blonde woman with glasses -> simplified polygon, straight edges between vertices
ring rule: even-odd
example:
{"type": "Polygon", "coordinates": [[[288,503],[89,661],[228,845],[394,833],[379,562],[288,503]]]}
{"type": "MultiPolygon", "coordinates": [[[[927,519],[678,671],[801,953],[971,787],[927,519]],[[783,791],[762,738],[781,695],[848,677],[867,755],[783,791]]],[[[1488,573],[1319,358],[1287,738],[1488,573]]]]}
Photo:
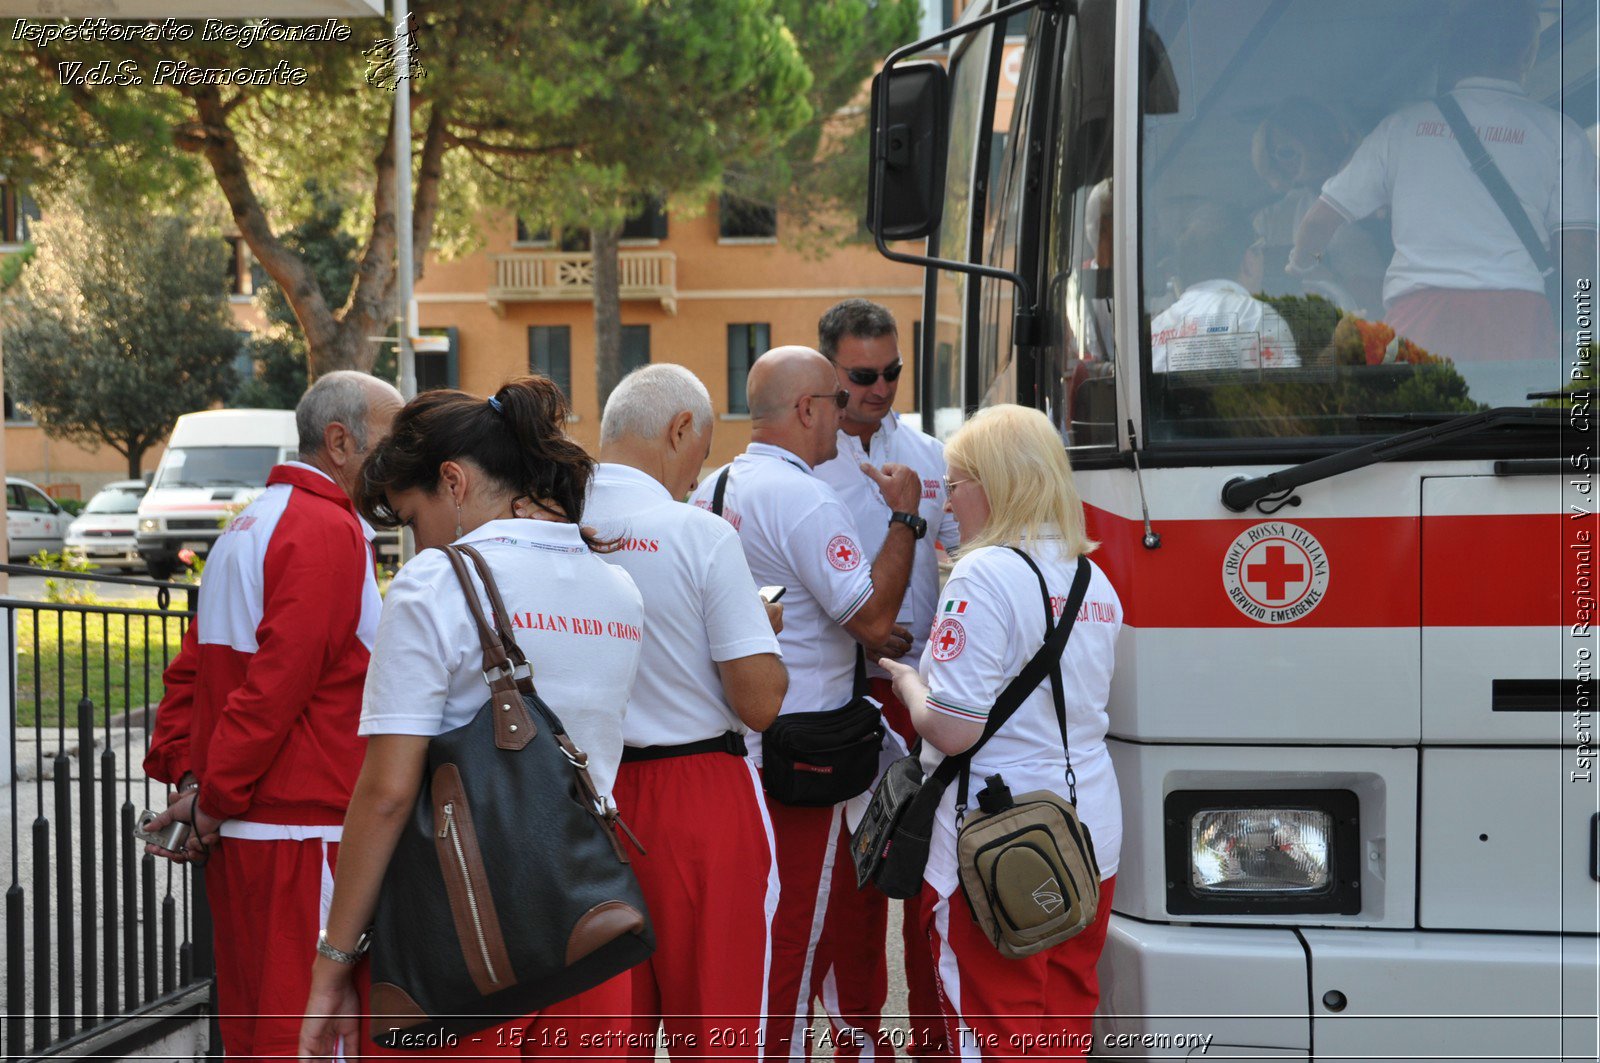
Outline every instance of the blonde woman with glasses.
{"type": "Polygon", "coordinates": [[[996,698],[1044,643],[1047,626],[1037,567],[1049,591],[1052,622],[1059,621],[1079,565],[1090,565],[1090,580],[1061,661],[1068,741],[1065,747],[1048,678],[975,753],[969,773],[972,808],[987,778],[999,773],[1013,794],[1045,789],[1070,799],[1075,788],[1078,814],[1091,833],[1103,878],[1097,919],[1077,936],[1024,959],[1005,958],[974,921],[956,876],[957,786],[949,786],[937,815],[919,908],[934,955],[950,1044],[976,1047],[985,1060],[1020,1057],[1032,1046],[1048,1045],[1050,1056],[1086,1056],[1099,992],[1096,970],[1111,906],[1121,838],[1120,798],[1113,767],[1104,743],[1115,642],[1122,620],[1122,604],[1108,580],[1087,556],[1097,545],[1086,537],[1083,509],[1061,439],[1042,412],[1003,404],[977,413],[946,445],[948,506],[959,524],[961,544],[918,669],[882,660],[922,739],[923,768],[930,775],[945,756],[960,754],[977,743],[996,698]]]}

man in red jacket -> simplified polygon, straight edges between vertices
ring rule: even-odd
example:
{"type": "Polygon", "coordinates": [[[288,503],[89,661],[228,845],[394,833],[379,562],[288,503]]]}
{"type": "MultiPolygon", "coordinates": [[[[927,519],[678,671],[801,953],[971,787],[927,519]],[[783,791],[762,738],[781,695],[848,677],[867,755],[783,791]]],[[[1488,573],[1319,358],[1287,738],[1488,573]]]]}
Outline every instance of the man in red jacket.
{"type": "Polygon", "coordinates": [[[362,759],[365,741],[356,735],[365,676],[381,603],[374,578],[371,531],[352,506],[366,453],[384,436],[402,401],[394,387],[366,374],[342,371],[322,375],[296,407],[300,459],[273,468],[265,491],[228,525],[208,558],[196,617],[168,671],[144,771],[180,789],[153,829],[176,820],[194,824],[190,849],[173,857],[186,860],[210,849],[205,879],[214,925],[220,1023],[226,1054],[233,1059],[293,1057],[346,808],[362,759]]]}

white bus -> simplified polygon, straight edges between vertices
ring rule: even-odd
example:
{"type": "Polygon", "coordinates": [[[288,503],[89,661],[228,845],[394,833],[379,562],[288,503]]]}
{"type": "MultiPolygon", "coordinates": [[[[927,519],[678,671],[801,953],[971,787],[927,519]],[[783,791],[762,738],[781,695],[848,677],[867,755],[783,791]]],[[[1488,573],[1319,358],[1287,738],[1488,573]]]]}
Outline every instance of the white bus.
{"type": "Polygon", "coordinates": [[[924,423],[943,433],[980,405],[1014,400],[1049,412],[1070,451],[1103,565],[1126,605],[1107,737],[1123,791],[1125,836],[1103,976],[1096,1054],[1130,1058],[1205,1059],[1596,1059],[1600,797],[1594,774],[1594,375],[1596,4],[1541,0],[1525,49],[1498,15],[1466,21],[1462,2],[1410,0],[1059,0],[970,6],[953,30],[895,52],[875,88],[871,225],[886,254],[927,267],[917,379],[924,423]],[[1466,151],[1436,100],[1455,97],[1527,215],[1519,226],[1478,174],[1444,151],[1466,151]],[[1555,261],[1548,278],[1520,227],[1555,261]]]}

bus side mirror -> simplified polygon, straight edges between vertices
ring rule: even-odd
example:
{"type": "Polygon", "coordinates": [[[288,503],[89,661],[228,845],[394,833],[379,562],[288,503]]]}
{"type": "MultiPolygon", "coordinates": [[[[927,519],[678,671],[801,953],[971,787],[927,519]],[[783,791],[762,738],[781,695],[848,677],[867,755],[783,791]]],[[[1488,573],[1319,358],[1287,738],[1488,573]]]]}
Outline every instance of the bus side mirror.
{"type": "Polygon", "coordinates": [[[938,225],[942,211],[948,135],[948,76],[943,66],[934,62],[917,62],[895,67],[874,77],[872,88],[872,130],[867,211],[867,228],[887,241],[926,238],[938,225]]]}

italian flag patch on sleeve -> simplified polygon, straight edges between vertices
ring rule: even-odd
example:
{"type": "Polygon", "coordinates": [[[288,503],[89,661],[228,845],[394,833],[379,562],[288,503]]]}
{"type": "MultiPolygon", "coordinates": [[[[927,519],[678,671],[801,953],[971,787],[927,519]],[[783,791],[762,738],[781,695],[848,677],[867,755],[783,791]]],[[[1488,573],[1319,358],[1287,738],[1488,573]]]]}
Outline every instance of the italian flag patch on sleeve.
{"type": "Polygon", "coordinates": [[[965,613],[969,604],[967,600],[957,599],[949,599],[944,602],[943,608],[943,612],[947,614],[960,615],[965,613]]]}

